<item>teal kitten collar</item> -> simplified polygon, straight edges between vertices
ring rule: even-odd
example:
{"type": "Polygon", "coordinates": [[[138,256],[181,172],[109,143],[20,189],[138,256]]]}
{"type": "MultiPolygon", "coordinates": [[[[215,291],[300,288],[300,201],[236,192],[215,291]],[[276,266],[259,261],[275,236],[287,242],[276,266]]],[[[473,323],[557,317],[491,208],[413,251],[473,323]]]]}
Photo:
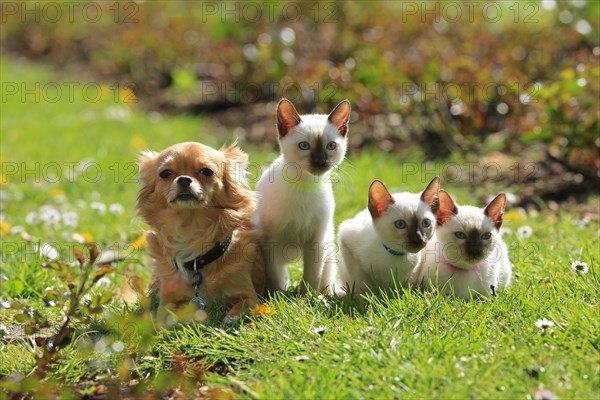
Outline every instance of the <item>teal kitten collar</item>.
{"type": "Polygon", "coordinates": [[[393,249],[388,246],[383,242],[381,242],[381,243],[387,252],[394,256],[404,256],[408,253],[399,251],[393,249]]]}

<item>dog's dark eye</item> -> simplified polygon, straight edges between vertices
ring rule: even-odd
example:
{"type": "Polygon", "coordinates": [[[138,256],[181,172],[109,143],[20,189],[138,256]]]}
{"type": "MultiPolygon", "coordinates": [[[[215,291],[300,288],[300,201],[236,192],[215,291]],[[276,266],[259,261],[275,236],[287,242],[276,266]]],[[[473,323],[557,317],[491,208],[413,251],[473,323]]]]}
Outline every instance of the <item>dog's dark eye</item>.
{"type": "Polygon", "coordinates": [[[161,171],[159,175],[162,179],[166,179],[170,177],[171,176],[173,172],[171,170],[167,169],[161,171]]]}
{"type": "Polygon", "coordinates": [[[211,169],[207,168],[203,168],[198,172],[203,175],[209,177],[214,175],[214,173],[211,169]]]}

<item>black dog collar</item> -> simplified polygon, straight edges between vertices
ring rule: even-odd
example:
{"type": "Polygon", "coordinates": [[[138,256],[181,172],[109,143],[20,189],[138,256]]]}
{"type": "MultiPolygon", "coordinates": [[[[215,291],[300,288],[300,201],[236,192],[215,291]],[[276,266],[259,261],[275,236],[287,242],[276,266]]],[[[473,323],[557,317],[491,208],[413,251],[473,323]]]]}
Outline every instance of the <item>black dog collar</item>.
{"type": "MultiPolygon", "coordinates": [[[[183,264],[183,267],[188,270],[193,272],[197,272],[205,266],[215,261],[223,255],[226,251],[231,243],[232,239],[232,235],[231,235],[222,242],[218,242],[207,252],[203,254],[192,260],[188,261],[183,264]]],[[[175,265],[177,266],[175,259],[174,261],[175,265]]]]}

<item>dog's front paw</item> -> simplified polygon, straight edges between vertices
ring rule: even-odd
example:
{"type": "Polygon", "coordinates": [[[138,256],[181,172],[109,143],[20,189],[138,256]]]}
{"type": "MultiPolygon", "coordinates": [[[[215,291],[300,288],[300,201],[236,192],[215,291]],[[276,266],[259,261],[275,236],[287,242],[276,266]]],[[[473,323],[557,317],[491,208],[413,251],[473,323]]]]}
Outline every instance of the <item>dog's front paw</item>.
{"type": "Polygon", "coordinates": [[[230,325],[239,321],[240,320],[240,316],[239,315],[235,315],[231,316],[230,315],[226,315],[223,321],[224,324],[230,325]]]}

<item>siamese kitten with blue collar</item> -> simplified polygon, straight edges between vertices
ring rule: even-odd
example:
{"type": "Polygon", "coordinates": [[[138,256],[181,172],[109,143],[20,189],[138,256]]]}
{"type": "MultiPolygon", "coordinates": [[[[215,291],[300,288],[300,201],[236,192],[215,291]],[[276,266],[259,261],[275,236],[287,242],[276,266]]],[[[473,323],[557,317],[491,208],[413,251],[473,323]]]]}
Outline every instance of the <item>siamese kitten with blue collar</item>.
{"type": "Polygon", "coordinates": [[[380,180],[373,181],[369,189],[368,198],[368,207],[353,218],[345,221],[340,225],[338,237],[339,248],[338,281],[337,294],[342,295],[347,291],[359,293],[382,287],[393,287],[395,281],[399,285],[407,284],[415,267],[422,261],[420,252],[434,233],[438,208],[438,193],[440,180],[436,176],[420,194],[408,193],[399,193],[391,194],[380,180]]]}
{"type": "Polygon", "coordinates": [[[285,290],[289,284],[286,265],[298,258],[303,258],[303,279],[300,286],[301,293],[309,288],[331,291],[335,280],[335,241],[333,219],[335,204],[330,176],[334,168],[341,164],[346,154],[348,125],[351,112],[350,102],[344,99],[328,114],[299,115],[292,103],[286,99],[282,99],[277,106],[277,120],[278,138],[281,154],[262,175],[256,187],[259,198],[258,208],[253,217],[253,224],[262,230],[263,236],[261,246],[267,274],[269,291],[285,290]]]}

